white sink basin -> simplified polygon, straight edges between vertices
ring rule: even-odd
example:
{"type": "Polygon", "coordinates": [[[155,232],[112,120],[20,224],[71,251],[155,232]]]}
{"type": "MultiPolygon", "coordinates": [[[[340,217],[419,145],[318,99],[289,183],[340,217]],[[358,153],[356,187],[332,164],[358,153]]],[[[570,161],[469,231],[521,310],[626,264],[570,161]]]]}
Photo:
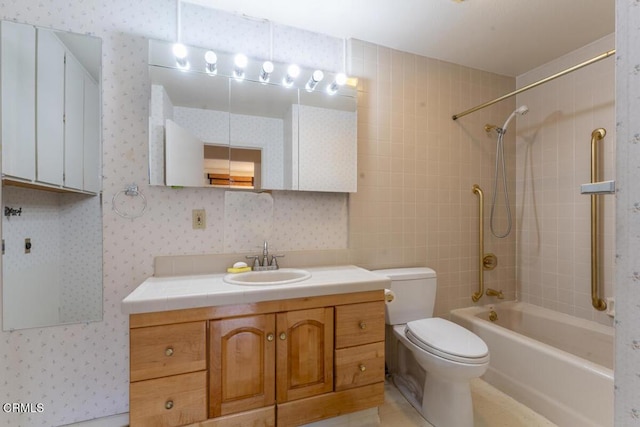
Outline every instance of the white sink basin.
{"type": "Polygon", "coordinates": [[[311,273],[305,270],[288,268],[283,268],[283,269],[264,271],[253,271],[242,273],[224,275],[223,281],[227,283],[239,285],[256,286],[273,285],[288,284],[303,281],[311,277],[311,273]]]}

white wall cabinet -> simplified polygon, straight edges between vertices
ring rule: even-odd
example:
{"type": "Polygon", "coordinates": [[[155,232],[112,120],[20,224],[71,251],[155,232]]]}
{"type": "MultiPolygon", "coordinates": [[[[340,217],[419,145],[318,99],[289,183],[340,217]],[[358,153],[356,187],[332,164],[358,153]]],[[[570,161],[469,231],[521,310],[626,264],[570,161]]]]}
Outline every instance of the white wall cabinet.
{"type": "Polygon", "coordinates": [[[72,55],[67,55],[64,81],[65,95],[65,114],[64,127],[65,131],[64,146],[64,173],[65,177],[64,182],[65,187],[83,190],[83,161],[84,155],[83,151],[84,141],[83,117],[84,101],[84,78],[82,66],[72,55]]]}
{"type": "Polygon", "coordinates": [[[36,100],[36,138],[37,160],[36,179],[40,182],[61,186],[63,185],[64,169],[64,126],[63,122],[64,112],[64,86],[59,83],[64,81],[65,69],[65,47],[52,31],[37,30],[37,50],[36,79],[37,83],[36,100]]]}
{"type": "Polygon", "coordinates": [[[0,63],[2,150],[2,177],[5,182],[36,187],[97,193],[101,190],[100,129],[100,92],[98,83],[94,80],[54,31],[17,23],[1,22],[0,63]]]}
{"type": "Polygon", "coordinates": [[[84,78],[84,114],[83,118],[84,132],[84,142],[83,149],[84,153],[83,166],[83,189],[90,192],[97,193],[101,192],[101,177],[100,126],[100,98],[99,85],[89,75],[85,73],[84,78]]]}
{"type": "Polygon", "coordinates": [[[35,180],[35,138],[36,60],[36,32],[34,27],[27,25],[3,21],[0,25],[0,67],[2,132],[2,173],[10,177],[32,181],[35,180]]]}

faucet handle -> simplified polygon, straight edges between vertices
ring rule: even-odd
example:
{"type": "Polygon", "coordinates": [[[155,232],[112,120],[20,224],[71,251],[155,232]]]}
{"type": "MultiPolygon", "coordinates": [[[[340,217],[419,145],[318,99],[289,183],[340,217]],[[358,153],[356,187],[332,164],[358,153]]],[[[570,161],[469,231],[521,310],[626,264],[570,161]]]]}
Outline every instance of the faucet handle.
{"type": "Polygon", "coordinates": [[[259,256],[255,255],[250,255],[252,256],[246,256],[246,259],[253,259],[252,268],[255,269],[256,267],[260,267],[260,265],[259,256]]]}
{"type": "Polygon", "coordinates": [[[270,261],[270,266],[272,266],[276,268],[276,269],[279,268],[278,261],[277,263],[277,258],[280,258],[286,256],[284,255],[272,255],[271,262],[270,261]]]}

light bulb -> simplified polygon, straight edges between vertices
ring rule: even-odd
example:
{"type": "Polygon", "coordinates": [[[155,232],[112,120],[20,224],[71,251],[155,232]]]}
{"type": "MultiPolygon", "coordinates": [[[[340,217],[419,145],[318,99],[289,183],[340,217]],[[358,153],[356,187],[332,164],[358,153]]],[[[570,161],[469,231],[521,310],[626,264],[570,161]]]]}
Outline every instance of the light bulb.
{"type": "Polygon", "coordinates": [[[262,66],[261,72],[260,73],[259,80],[264,83],[268,82],[270,78],[270,74],[274,71],[274,67],[273,63],[269,61],[265,61],[262,66]]]}
{"type": "Polygon", "coordinates": [[[185,45],[179,43],[175,43],[172,48],[172,51],[175,57],[178,68],[185,70],[189,69],[190,65],[187,59],[188,51],[185,45]]]}
{"type": "Polygon", "coordinates": [[[247,65],[248,61],[248,59],[245,55],[240,53],[235,56],[234,61],[235,68],[234,71],[234,76],[238,79],[243,79],[244,77],[244,69],[247,65]]]}
{"type": "Polygon", "coordinates": [[[205,53],[204,57],[206,64],[206,70],[207,74],[212,75],[218,74],[217,73],[217,57],[216,53],[210,50],[205,53]]]}
{"type": "Polygon", "coordinates": [[[327,86],[327,92],[332,95],[338,92],[339,87],[344,85],[347,81],[347,77],[344,73],[340,73],[338,74],[337,74],[334,80],[328,88],[327,86]]]}
{"type": "Polygon", "coordinates": [[[298,77],[300,73],[300,69],[298,65],[293,64],[288,67],[287,71],[287,75],[283,78],[283,84],[287,87],[291,87],[293,84],[294,80],[298,77]]]}
{"type": "Polygon", "coordinates": [[[306,90],[310,92],[314,90],[318,83],[323,80],[324,76],[324,74],[321,70],[317,70],[312,73],[312,75],[309,80],[305,86],[306,90]]]}

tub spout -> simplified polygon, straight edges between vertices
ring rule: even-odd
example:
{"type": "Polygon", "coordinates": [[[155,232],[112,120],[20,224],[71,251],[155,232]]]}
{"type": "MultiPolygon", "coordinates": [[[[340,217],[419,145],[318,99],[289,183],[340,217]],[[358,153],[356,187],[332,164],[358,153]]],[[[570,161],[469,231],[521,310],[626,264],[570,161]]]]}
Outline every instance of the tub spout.
{"type": "Polygon", "coordinates": [[[494,296],[498,298],[499,299],[504,299],[504,296],[502,291],[500,290],[496,290],[489,288],[486,291],[486,295],[489,296],[494,296]]]}

